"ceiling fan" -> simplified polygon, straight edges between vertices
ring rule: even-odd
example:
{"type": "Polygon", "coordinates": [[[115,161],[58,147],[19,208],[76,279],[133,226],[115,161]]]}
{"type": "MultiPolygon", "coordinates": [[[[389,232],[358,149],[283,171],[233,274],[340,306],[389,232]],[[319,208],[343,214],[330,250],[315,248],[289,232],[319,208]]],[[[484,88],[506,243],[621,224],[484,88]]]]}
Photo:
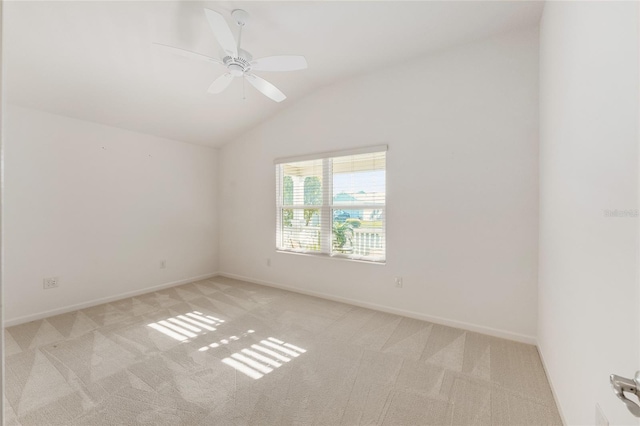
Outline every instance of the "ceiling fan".
{"type": "Polygon", "coordinates": [[[282,102],[286,97],[277,87],[254,74],[253,71],[292,71],[306,69],[307,63],[304,56],[294,55],[283,55],[266,57],[254,60],[251,54],[245,50],[240,48],[241,42],[242,30],[248,20],[249,15],[246,11],[238,9],[232,11],[231,16],[239,27],[237,43],[224,17],[218,12],[204,8],[205,16],[215,36],[225,55],[222,59],[218,59],[180,48],[156,43],[155,44],[182,56],[224,66],[228,71],[215,80],[208,89],[209,93],[215,94],[220,93],[226,89],[234,78],[244,78],[259,91],[276,102],[282,102]]]}

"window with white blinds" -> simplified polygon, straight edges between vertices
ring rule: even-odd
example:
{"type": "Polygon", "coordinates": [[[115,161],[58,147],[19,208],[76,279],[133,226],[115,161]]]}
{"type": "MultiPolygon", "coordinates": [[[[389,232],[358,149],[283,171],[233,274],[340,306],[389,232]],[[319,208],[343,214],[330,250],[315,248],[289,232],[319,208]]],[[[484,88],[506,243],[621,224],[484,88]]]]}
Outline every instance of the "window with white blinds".
{"type": "Polygon", "coordinates": [[[380,262],[384,262],[386,249],[385,235],[386,183],[386,146],[365,149],[286,159],[276,161],[277,226],[276,233],[277,246],[278,250],[320,254],[380,262]]]}

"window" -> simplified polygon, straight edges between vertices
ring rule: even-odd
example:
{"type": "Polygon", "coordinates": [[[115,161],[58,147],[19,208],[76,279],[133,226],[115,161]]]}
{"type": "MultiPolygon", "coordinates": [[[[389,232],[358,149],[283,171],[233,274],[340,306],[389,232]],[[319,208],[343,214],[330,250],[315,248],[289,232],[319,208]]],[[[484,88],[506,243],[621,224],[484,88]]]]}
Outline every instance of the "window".
{"type": "Polygon", "coordinates": [[[276,161],[277,207],[277,250],[310,253],[381,262],[385,262],[386,156],[386,146],[276,161]]]}

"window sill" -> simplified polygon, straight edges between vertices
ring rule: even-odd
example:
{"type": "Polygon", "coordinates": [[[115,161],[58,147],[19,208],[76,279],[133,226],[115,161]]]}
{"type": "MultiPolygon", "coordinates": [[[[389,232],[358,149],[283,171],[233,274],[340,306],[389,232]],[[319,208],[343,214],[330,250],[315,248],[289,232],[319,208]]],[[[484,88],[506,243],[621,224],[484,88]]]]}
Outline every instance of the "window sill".
{"type": "Polygon", "coordinates": [[[316,253],[305,251],[284,250],[280,249],[276,249],[276,253],[311,257],[329,259],[334,259],[342,261],[361,263],[377,265],[386,266],[386,260],[371,260],[364,258],[352,258],[342,255],[336,254],[332,255],[324,253],[316,253]]]}

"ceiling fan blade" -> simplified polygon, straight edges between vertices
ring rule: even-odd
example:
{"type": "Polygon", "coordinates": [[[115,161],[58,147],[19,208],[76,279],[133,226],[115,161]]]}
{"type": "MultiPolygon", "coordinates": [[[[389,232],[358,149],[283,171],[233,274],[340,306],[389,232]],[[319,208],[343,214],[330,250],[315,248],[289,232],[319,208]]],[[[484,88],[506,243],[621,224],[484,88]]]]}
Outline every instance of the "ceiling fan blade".
{"type": "Polygon", "coordinates": [[[238,57],[238,53],[235,39],[224,17],[219,13],[205,8],[205,14],[211,28],[219,44],[228,56],[238,57]]]}
{"type": "Polygon", "coordinates": [[[245,74],[245,76],[250,83],[259,91],[271,99],[277,102],[283,101],[286,97],[283,93],[272,84],[265,80],[253,74],[245,74]]]}
{"type": "Polygon", "coordinates": [[[202,61],[210,63],[223,64],[221,60],[204,55],[184,49],[162,44],[158,43],[153,43],[154,45],[174,54],[182,56],[188,58],[202,61]]]}
{"type": "Polygon", "coordinates": [[[257,59],[251,62],[251,66],[253,70],[268,71],[293,71],[305,69],[309,66],[304,56],[292,55],[283,55],[281,56],[273,56],[257,59]]]}
{"type": "Polygon", "coordinates": [[[228,73],[219,77],[212,83],[208,89],[208,93],[216,94],[220,93],[226,89],[229,85],[233,79],[233,75],[228,73]]]}

